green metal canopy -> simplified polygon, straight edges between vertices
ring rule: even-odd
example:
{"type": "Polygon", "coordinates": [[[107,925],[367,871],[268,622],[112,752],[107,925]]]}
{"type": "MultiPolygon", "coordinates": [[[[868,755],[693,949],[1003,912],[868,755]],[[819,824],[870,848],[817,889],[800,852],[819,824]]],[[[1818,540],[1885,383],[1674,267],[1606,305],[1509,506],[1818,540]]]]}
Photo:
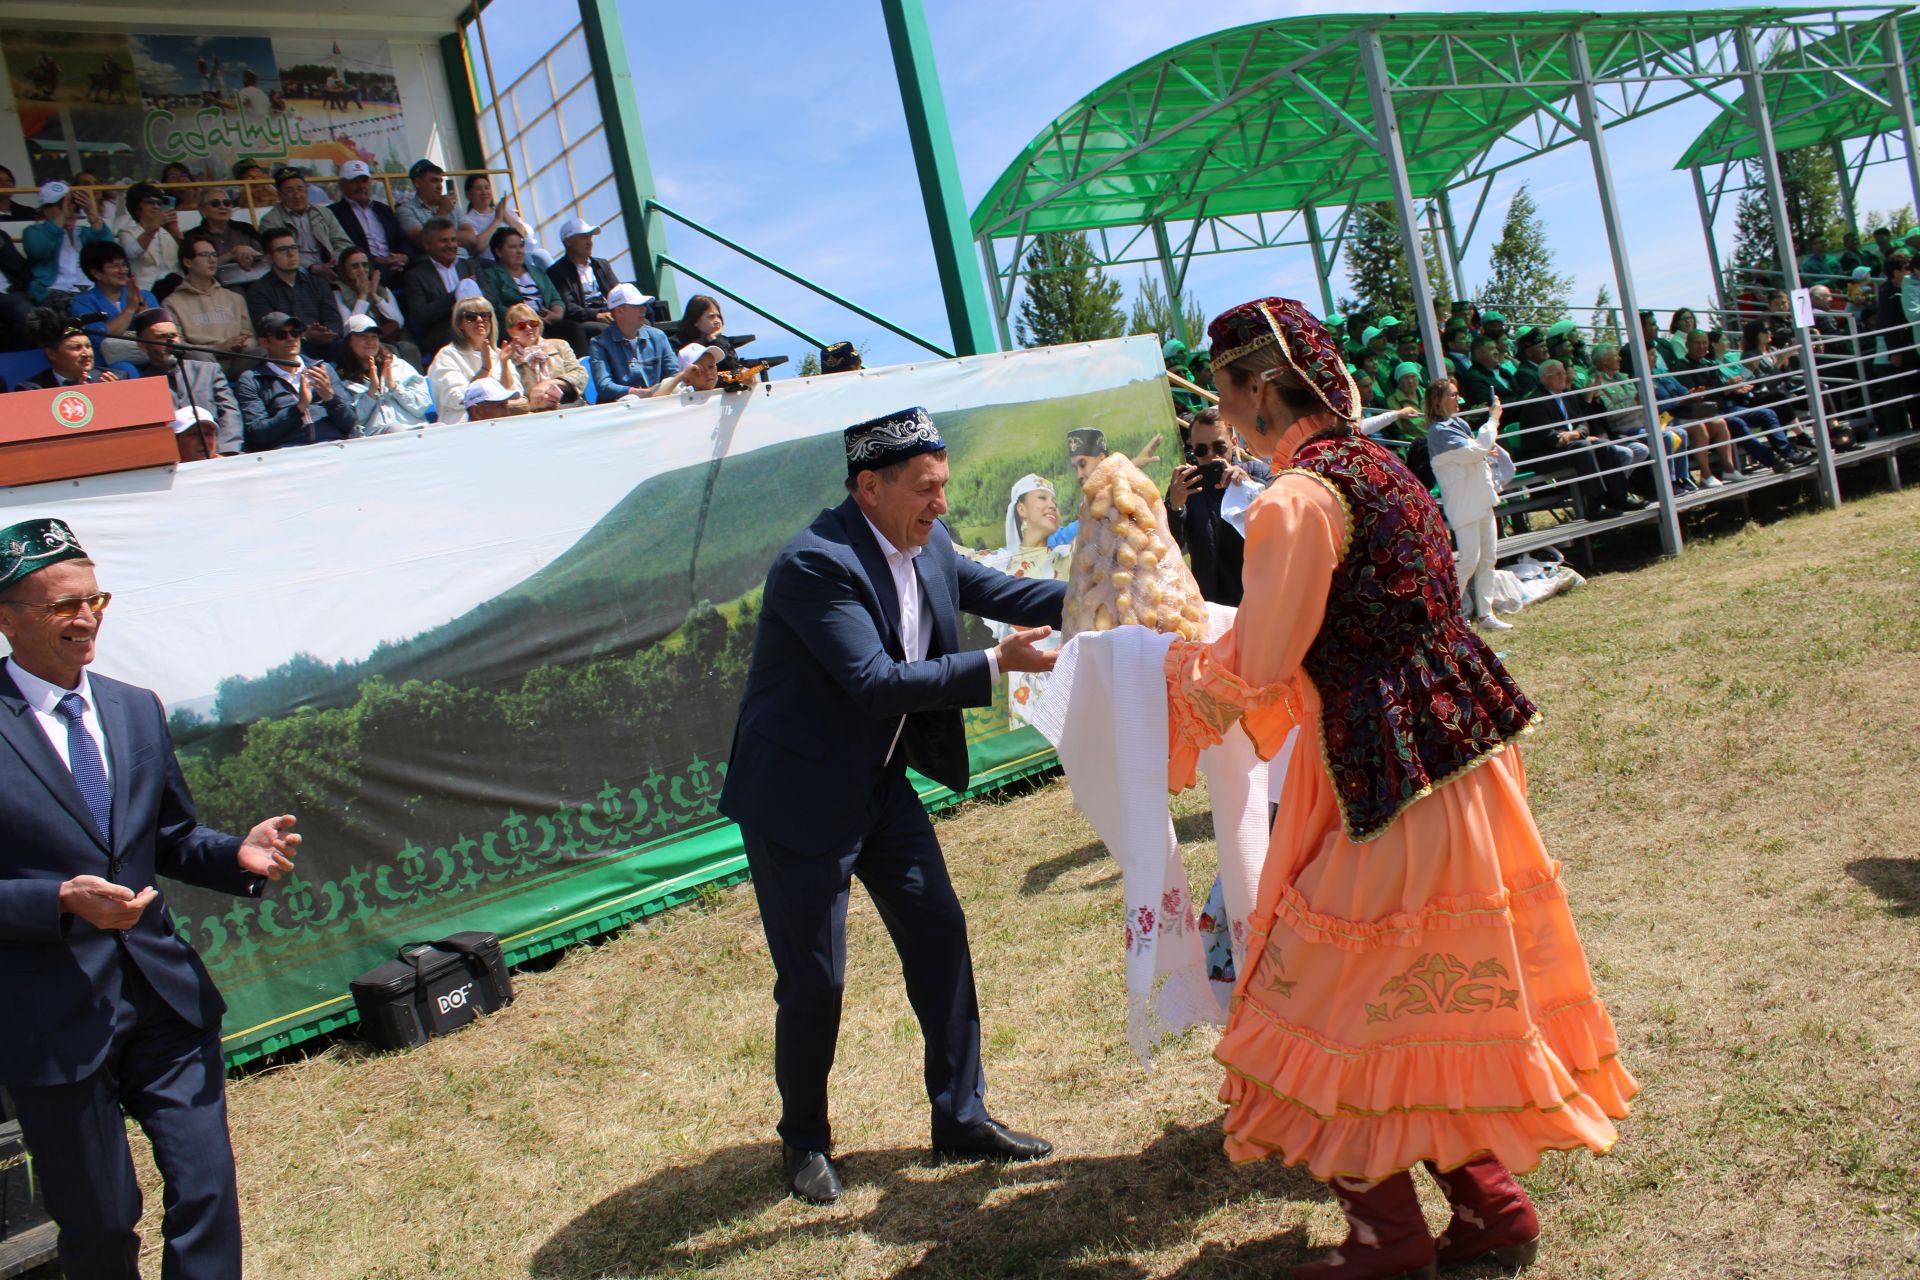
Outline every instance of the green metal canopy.
{"type": "MultiPolygon", "coordinates": [[[[1889,76],[1847,71],[1852,64],[1885,62],[1891,45],[1888,23],[1845,28],[1801,51],[1783,46],[1769,61],[1797,59],[1808,56],[1827,62],[1835,69],[1825,78],[1808,74],[1780,76],[1766,82],[1776,149],[1783,150],[1855,140],[1898,131],[1902,124],[1889,76]]],[[[1682,169],[1754,159],[1759,152],[1744,93],[1736,106],[1724,110],[1693,142],[1674,167],[1682,169]]],[[[1912,14],[1896,18],[1901,56],[1910,67],[1920,49],[1920,23],[1912,14]]]]}
{"type": "Polygon", "coordinates": [[[976,239],[1124,227],[1391,199],[1393,186],[1371,99],[1367,63],[1375,58],[1396,111],[1411,194],[1422,200],[1485,172],[1483,157],[1505,139],[1534,155],[1579,140],[1569,101],[1581,83],[1601,89],[1604,124],[1611,126],[1699,93],[1734,111],[1728,83],[1741,74],[1739,43],[1756,35],[1774,50],[1764,74],[1781,76],[1781,95],[1838,113],[1859,108],[1845,100],[1886,77],[1885,26],[1910,14],[1911,6],[1896,3],[1811,9],[1751,8],[1597,14],[1511,10],[1489,13],[1328,15],[1285,19],[1237,27],[1182,44],[1121,73],[1069,108],[1020,152],[972,213],[976,239]]]}

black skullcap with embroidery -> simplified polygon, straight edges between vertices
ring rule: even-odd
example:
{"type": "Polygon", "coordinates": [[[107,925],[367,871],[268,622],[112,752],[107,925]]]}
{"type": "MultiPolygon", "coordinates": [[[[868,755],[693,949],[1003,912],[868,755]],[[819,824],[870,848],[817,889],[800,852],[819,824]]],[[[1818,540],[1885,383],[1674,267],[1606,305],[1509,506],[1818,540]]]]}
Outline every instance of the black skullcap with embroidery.
{"type": "Polygon", "coordinates": [[[1086,457],[1098,458],[1107,456],[1109,450],[1103,430],[1094,428],[1080,428],[1071,430],[1067,434],[1067,449],[1069,458],[1086,457]]]}
{"type": "Polygon", "coordinates": [[[923,454],[944,451],[947,447],[927,409],[916,406],[848,427],[843,432],[849,478],[864,470],[878,470],[923,454]]]}

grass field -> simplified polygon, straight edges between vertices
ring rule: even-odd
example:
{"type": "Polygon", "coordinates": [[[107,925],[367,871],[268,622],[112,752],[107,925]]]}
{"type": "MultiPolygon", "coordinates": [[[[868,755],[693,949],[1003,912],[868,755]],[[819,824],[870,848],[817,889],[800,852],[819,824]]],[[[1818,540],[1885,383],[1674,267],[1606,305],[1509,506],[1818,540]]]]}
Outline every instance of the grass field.
{"type": "MultiPolygon", "coordinates": [[[[402,1056],[369,1058],[350,1046],[236,1082],[231,1095],[252,1275],[275,1277],[998,1277],[1272,1276],[1337,1239],[1339,1214],[1318,1183],[1272,1164],[1233,1169],[1222,1158],[1209,1037],[1195,1033],[1143,1073],[1124,1048],[1117,872],[1057,781],[1007,802],[970,804],[939,823],[973,925],[994,1112],[1057,1142],[1056,1158],[1028,1167],[933,1166],[926,1157],[918,1039],[878,917],[858,893],[851,916],[848,1008],[833,1096],[850,1195],[828,1210],[784,1200],[774,1162],[770,972],[747,888],[519,978],[519,1001],[483,1026],[402,1056]]],[[[1514,670],[1551,717],[1528,747],[1535,813],[1566,874],[1589,952],[1644,1091],[1612,1157],[1552,1156],[1528,1180],[1546,1227],[1537,1278],[1920,1276],[1920,802],[1914,782],[1920,711],[1920,494],[1908,491],[1694,545],[1681,560],[1612,576],[1524,616],[1506,644],[1514,670]]],[[[1189,793],[1176,806],[1197,885],[1212,876],[1205,796],[1189,793]]],[[[148,1267],[157,1274],[159,1196],[149,1171],[148,1267]]],[[[1430,1183],[1422,1187],[1436,1225],[1443,1211],[1430,1183]]]]}

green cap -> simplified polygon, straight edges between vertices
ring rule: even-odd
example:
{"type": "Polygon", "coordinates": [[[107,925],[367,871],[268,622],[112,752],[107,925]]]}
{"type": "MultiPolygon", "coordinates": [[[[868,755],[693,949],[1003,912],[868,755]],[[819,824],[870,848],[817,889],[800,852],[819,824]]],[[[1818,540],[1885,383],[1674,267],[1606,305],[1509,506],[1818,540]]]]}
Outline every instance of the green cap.
{"type": "Polygon", "coordinates": [[[1571,335],[1577,330],[1578,326],[1573,319],[1563,319],[1552,324],[1547,331],[1549,337],[1554,338],[1571,335]]]}
{"type": "Polygon", "coordinates": [[[1379,328],[1384,329],[1399,326],[1402,322],[1397,318],[1391,315],[1388,315],[1381,318],[1378,322],[1379,328]]]}
{"type": "Polygon", "coordinates": [[[1506,317],[1499,311],[1490,309],[1483,312],[1481,316],[1482,323],[1507,323],[1506,317]]]}
{"type": "Polygon", "coordinates": [[[1163,360],[1170,362],[1185,358],[1188,353],[1189,349],[1186,343],[1176,337],[1167,339],[1163,345],[1163,360]]]}
{"type": "Polygon", "coordinates": [[[1396,383],[1402,378],[1409,375],[1420,377],[1424,374],[1423,367],[1414,362],[1404,361],[1395,366],[1393,373],[1393,378],[1396,383]]]}
{"type": "Polygon", "coordinates": [[[61,561],[86,558],[86,554],[70,529],[63,521],[52,518],[40,518],[17,523],[0,530],[0,589],[7,588],[40,570],[61,561]]]}
{"type": "Polygon", "coordinates": [[[1383,331],[1380,326],[1370,326],[1363,331],[1361,342],[1363,346],[1370,345],[1375,338],[1382,336],[1383,331]]]}

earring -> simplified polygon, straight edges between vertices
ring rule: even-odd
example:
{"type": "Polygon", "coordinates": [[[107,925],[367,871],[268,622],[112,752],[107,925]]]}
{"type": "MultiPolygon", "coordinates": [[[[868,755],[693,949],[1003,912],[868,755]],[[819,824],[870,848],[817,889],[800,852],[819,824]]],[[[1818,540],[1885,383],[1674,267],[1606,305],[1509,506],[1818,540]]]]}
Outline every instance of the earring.
{"type": "Polygon", "coordinates": [[[1267,423],[1263,415],[1256,414],[1255,423],[1256,431],[1263,435],[1267,434],[1267,423]]]}

